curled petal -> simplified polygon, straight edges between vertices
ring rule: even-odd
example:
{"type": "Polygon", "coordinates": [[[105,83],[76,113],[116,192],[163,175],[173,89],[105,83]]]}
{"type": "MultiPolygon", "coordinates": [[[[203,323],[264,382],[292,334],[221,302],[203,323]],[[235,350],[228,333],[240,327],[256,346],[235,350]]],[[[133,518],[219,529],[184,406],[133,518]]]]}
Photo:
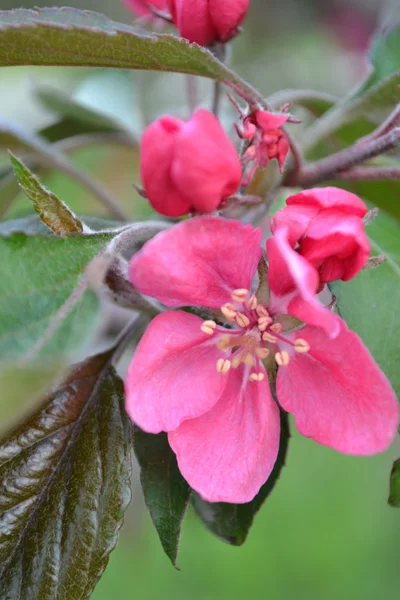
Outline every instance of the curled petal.
{"type": "Polygon", "coordinates": [[[288,366],[278,371],[277,386],[277,393],[280,404],[286,410],[293,413],[296,426],[303,435],[346,454],[367,455],[381,452],[388,448],[395,436],[399,420],[399,407],[394,393],[388,381],[376,364],[368,351],[356,334],[348,330],[345,324],[342,320],[340,334],[332,341],[321,328],[305,327],[296,335],[306,340],[310,346],[309,353],[292,356],[288,366]]]}
{"type": "Polygon", "coordinates": [[[225,220],[215,217],[197,217],[177,224],[169,230],[159,234],[146,244],[132,259],[129,266],[129,273],[132,283],[142,293],[156,298],[168,306],[198,305],[216,308],[231,300],[231,292],[236,289],[249,289],[262,253],[260,246],[262,234],[260,229],[255,229],[250,225],[246,226],[235,220],[225,220]]]}
{"type": "Polygon", "coordinates": [[[228,384],[218,403],[208,412],[201,417],[184,422],[179,428],[169,434],[169,441],[172,448],[177,455],[179,469],[186,480],[206,501],[215,502],[243,503],[251,501],[268,478],[273,468],[278,454],[280,434],[280,425],[279,410],[271,395],[267,378],[260,382],[244,381],[244,367],[229,372],[228,384]]]}
{"type": "Polygon", "coordinates": [[[244,19],[249,8],[250,0],[209,0],[209,9],[211,20],[217,34],[217,39],[222,42],[229,41],[237,31],[237,29],[244,19]]]}
{"type": "Polygon", "coordinates": [[[169,0],[169,4],[172,18],[181,36],[192,42],[195,42],[201,45],[206,45],[215,40],[217,36],[215,28],[212,22],[209,10],[209,0],[169,0]]]}
{"type": "Polygon", "coordinates": [[[286,226],[288,230],[288,241],[293,248],[299,240],[304,236],[311,220],[316,216],[319,211],[318,207],[310,206],[294,206],[288,206],[276,212],[272,219],[270,224],[271,232],[274,234],[279,227],[286,226]]]}
{"type": "Polygon", "coordinates": [[[286,304],[285,308],[288,313],[309,324],[322,327],[332,338],[338,335],[340,328],[339,317],[320,303],[315,295],[319,285],[319,279],[318,272],[310,263],[291,248],[287,240],[288,231],[286,227],[280,227],[276,232],[273,238],[267,239],[267,251],[269,263],[268,280],[271,291],[274,296],[282,297],[286,296],[286,304]]]}
{"type": "Polygon", "coordinates": [[[289,115],[272,113],[267,111],[260,110],[257,111],[255,116],[258,126],[266,131],[279,129],[284,123],[288,121],[289,115]]]}
{"type": "Polygon", "coordinates": [[[309,190],[305,190],[287,198],[286,203],[289,207],[295,205],[300,206],[304,205],[315,206],[321,209],[335,209],[343,213],[360,217],[364,217],[367,212],[367,208],[363,201],[356,195],[336,187],[326,187],[324,188],[314,188],[309,190]]]}
{"type": "Polygon", "coordinates": [[[218,401],[226,384],[226,377],[216,372],[216,361],[222,355],[215,345],[210,344],[210,338],[199,330],[203,321],[197,316],[180,311],[175,312],[169,311],[157,316],[150,324],[140,342],[129,366],[125,381],[126,410],[133,421],[146,432],[155,433],[176,429],[186,419],[192,419],[208,411],[218,401]]]}

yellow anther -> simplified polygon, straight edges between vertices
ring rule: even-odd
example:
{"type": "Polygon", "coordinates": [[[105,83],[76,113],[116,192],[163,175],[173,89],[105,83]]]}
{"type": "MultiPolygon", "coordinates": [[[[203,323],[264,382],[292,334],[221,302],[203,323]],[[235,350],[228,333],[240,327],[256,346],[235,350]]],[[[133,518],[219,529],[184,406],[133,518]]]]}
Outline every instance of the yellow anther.
{"type": "Polygon", "coordinates": [[[299,353],[306,353],[310,350],[310,346],[307,341],[301,338],[297,338],[294,343],[295,351],[299,353]]]}
{"type": "Polygon", "coordinates": [[[281,333],[283,331],[284,327],[281,323],[277,322],[270,326],[271,331],[272,331],[277,334],[281,333]]]}
{"type": "Polygon", "coordinates": [[[228,321],[234,321],[237,313],[237,311],[230,308],[232,305],[228,304],[229,305],[224,305],[221,307],[221,311],[222,313],[228,321]]]}
{"type": "Polygon", "coordinates": [[[263,348],[259,347],[255,349],[255,354],[256,352],[257,357],[263,360],[269,355],[270,351],[266,348],[263,348]]]}
{"type": "Polygon", "coordinates": [[[248,305],[251,310],[255,310],[257,308],[258,304],[257,298],[256,297],[254,293],[250,298],[248,302],[248,305]]]}
{"type": "Polygon", "coordinates": [[[231,296],[233,300],[237,302],[242,303],[245,301],[249,294],[249,290],[245,289],[237,289],[232,292],[231,296]]]}
{"type": "Polygon", "coordinates": [[[244,314],[239,312],[236,317],[236,321],[240,327],[247,327],[250,323],[250,321],[248,317],[244,314]]]}
{"type": "Polygon", "coordinates": [[[243,356],[242,361],[243,362],[247,365],[249,366],[253,366],[255,365],[255,361],[254,356],[250,353],[248,353],[243,356]]]}
{"type": "Polygon", "coordinates": [[[269,316],[269,314],[267,310],[262,305],[258,305],[256,308],[256,311],[259,317],[264,317],[269,316]]]}
{"type": "Polygon", "coordinates": [[[224,351],[231,347],[231,343],[230,337],[229,335],[225,335],[216,343],[217,348],[224,351]]]}
{"type": "Polygon", "coordinates": [[[242,361],[241,357],[240,356],[236,356],[232,361],[232,368],[236,369],[237,368],[238,368],[242,361]]]}
{"type": "Polygon", "coordinates": [[[262,337],[264,341],[271,343],[276,343],[278,338],[267,332],[265,332],[262,337]]]}
{"type": "Polygon", "coordinates": [[[272,319],[268,316],[263,316],[258,318],[258,327],[261,332],[265,331],[272,321],[272,319]]]}
{"type": "Polygon", "coordinates": [[[286,351],[282,351],[275,354],[275,358],[276,362],[280,367],[289,365],[290,358],[289,353],[286,351]]]}
{"type": "Polygon", "coordinates": [[[200,329],[201,329],[202,332],[208,335],[213,335],[215,328],[216,330],[217,325],[214,321],[210,320],[206,321],[204,321],[200,329]]]}
{"type": "Polygon", "coordinates": [[[260,372],[261,373],[251,373],[249,377],[249,380],[253,382],[258,382],[263,381],[265,377],[264,373],[260,372]]]}
{"type": "Polygon", "coordinates": [[[231,367],[231,361],[226,359],[220,358],[219,360],[218,358],[216,365],[216,369],[218,373],[224,374],[228,373],[231,367]]]}

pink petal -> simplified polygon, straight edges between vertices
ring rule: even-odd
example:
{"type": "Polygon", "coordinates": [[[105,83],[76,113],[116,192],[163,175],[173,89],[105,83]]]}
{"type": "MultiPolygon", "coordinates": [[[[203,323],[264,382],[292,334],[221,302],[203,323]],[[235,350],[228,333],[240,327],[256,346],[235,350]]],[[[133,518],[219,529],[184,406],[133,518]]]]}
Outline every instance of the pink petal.
{"type": "Polygon", "coordinates": [[[215,40],[217,36],[216,32],[210,17],[208,4],[210,0],[169,0],[170,11],[174,22],[181,36],[187,39],[191,42],[195,42],[201,45],[206,45],[215,40]]]}
{"type": "Polygon", "coordinates": [[[388,381],[356,334],[348,330],[345,324],[341,319],[341,332],[334,340],[329,339],[323,329],[312,327],[305,327],[297,332],[297,336],[306,340],[310,345],[310,351],[306,354],[297,354],[292,357],[287,367],[278,370],[277,391],[279,402],[284,409],[294,414],[296,426],[302,434],[346,454],[367,455],[383,451],[388,448],[395,436],[399,420],[399,407],[393,391],[388,381]]]}
{"type": "Polygon", "coordinates": [[[276,114],[265,111],[260,110],[256,112],[256,119],[257,123],[260,127],[266,131],[270,130],[274,130],[278,129],[288,120],[289,116],[284,114],[276,114]]]}
{"type": "Polygon", "coordinates": [[[148,7],[148,4],[150,4],[159,10],[163,11],[167,10],[167,0],[123,0],[124,4],[132,11],[139,16],[145,16],[154,17],[154,15],[148,7]]]}
{"type": "Polygon", "coordinates": [[[328,309],[321,305],[315,295],[319,285],[319,277],[315,268],[306,260],[291,248],[287,239],[288,231],[286,227],[280,227],[272,238],[267,239],[267,252],[269,264],[268,275],[268,280],[271,291],[276,296],[282,296],[289,295],[289,300],[286,309],[288,313],[311,325],[321,326],[332,338],[338,335],[340,327],[338,316],[328,309]]]}
{"type": "Polygon", "coordinates": [[[288,206],[295,205],[303,205],[316,206],[322,209],[327,209],[334,208],[339,211],[346,214],[358,216],[362,218],[367,213],[367,207],[358,196],[347,191],[334,187],[326,187],[324,188],[314,188],[309,190],[305,190],[299,193],[287,198],[286,203],[288,206]]]}
{"type": "Polygon", "coordinates": [[[275,233],[278,227],[285,226],[288,228],[288,241],[293,248],[299,240],[304,236],[311,220],[319,211],[318,207],[310,206],[300,206],[292,205],[284,208],[276,212],[272,219],[270,224],[271,232],[275,233]]]}
{"type": "Polygon", "coordinates": [[[211,112],[199,108],[188,122],[184,123],[178,136],[172,164],[171,177],[182,196],[187,198],[188,202],[197,212],[212,212],[218,207],[222,200],[236,192],[240,184],[242,176],[242,167],[236,150],[218,120],[211,112]]]}
{"type": "Polygon", "coordinates": [[[244,503],[251,501],[268,478],[276,461],[279,447],[280,429],[279,410],[271,395],[267,378],[261,382],[244,382],[244,371],[243,367],[229,373],[227,386],[219,401],[209,412],[198,418],[185,422],[168,436],[171,447],[177,455],[179,469],[186,480],[206,501],[215,502],[244,503]]]}
{"type": "Polygon", "coordinates": [[[209,11],[212,23],[217,33],[217,37],[219,41],[224,42],[229,41],[236,32],[239,25],[241,24],[245,17],[249,8],[250,0],[209,0],[209,11]]]}
{"type": "Polygon", "coordinates": [[[130,261],[129,272],[131,281],[142,293],[156,298],[168,306],[200,305],[215,308],[219,308],[225,303],[231,300],[230,295],[233,290],[242,288],[249,289],[262,254],[260,245],[262,237],[261,229],[255,229],[250,225],[246,226],[237,221],[205,216],[186,220],[159,234],[146,244],[130,261]]]}
{"type": "Polygon", "coordinates": [[[185,122],[170,116],[164,116],[147,127],[142,137],[141,144],[140,162],[141,178],[148,199],[153,208],[162,214],[173,217],[181,216],[191,211],[191,201],[180,193],[171,177],[171,166],[174,155],[178,135],[185,122]]]}
{"type": "Polygon", "coordinates": [[[290,148],[289,142],[287,136],[283,134],[279,140],[278,143],[278,149],[277,158],[279,166],[280,172],[283,173],[284,166],[286,158],[290,148]]]}
{"type": "Polygon", "coordinates": [[[150,324],[140,342],[128,369],[125,381],[126,410],[133,421],[142,429],[151,433],[174,430],[185,420],[197,417],[210,410],[220,397],[226,384],[226,377],[216,372],[216,360],[221,357],[221,352],[210,341],[209,336],[201,332],[200,327],[203,321],[197,316],[180,311],[175,312],[169,311],[157,316],[150,324]]]}

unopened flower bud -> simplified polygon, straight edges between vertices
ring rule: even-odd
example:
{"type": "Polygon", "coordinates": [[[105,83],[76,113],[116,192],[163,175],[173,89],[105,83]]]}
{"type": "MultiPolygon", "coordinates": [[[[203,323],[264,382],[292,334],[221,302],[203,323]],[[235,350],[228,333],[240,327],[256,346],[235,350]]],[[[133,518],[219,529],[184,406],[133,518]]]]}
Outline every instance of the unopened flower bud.
{"type": "Polygon", "coordinates": [[[241,164],[235,148],[217,119],[211,112],[199,108],[187,122],[171,116],[163,116],[148,127],[142,136],[140,162],[141,176],[147,197],[153,208],[163,215],[177,217],[193,212],[209,213],[214,211],[224,199],[235,193],[240,185],[241,175],[241,164]]]}
{"type": "Polygon", "coordinates": [[[202,45],[206,45],[217,42],[224,43],[230,40],[237,32],[248,11],[250,0],[169,0],[169,7],[172,18],[181,36],[191,41],[202,45]]]}

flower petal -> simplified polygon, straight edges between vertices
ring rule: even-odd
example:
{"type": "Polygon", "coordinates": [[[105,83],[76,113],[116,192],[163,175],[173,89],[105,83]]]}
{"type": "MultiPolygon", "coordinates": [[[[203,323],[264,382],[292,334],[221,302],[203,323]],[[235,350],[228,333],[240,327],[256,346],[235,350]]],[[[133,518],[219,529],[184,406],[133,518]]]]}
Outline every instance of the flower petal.
{"type": "Polygon", "coordinates": [[[336,187],[327,187],[323,188],[314,188],[309,190],[305,190],[287,198],[286,203],[288,206],[295,205],[303,205],[316,206],[322,209],[327,209],[334,208],[350,215],[364,217],[367,212],[367,208],[363,201],[356,195],[336,187]]]}
{"type": "Polygon", "coordinates": [[[179,469],[186,480],[206,501],[215,502],[244,503],[251,501],[268,478],[273,468],[278,454],[280,434],[280,425],[279,410],[271,395],[267,378],[261,382],[244,382],[244,368],[242,367],[229,373],[227,386],[218,403],[208,412],[201,417],[184,422],[180,427],[168,436],[171,447],[177,455],[179,469]]]}
{"type": "Polygon", "coordinates": [[[271,306],[280,305],[279,313],[285,311],[310,325],[320,326],[332,337],[338,335],[340,329],[339,318],[336,314],[319,303],[316,294],[319,283],[318,271],[306,260],[291,248],[287,240],[288,228],[283,226],[278,229],[273,237],[267,240],[267,251],[269,264],[268,273],[268,281],[272,293],[271,306]],[[274,302],[274,296],[287,297],[285,306],[279,301],[274,302]]]}
{"type": "Polygon", "coordinates": [[[267,131],[271,130],[275,130],[281,127],[284,123],[288,121],[289,117],[287,114],[281,113],[272,113],[267,111],[259,110],[255,115],[258,126],[267,131]]]}
{"type": "Polygon", "coordinates": [[[260,245],[262,236],[261,229],[255,229],[250,225],[246,226],[235,220],[226,220],[215,217],[197,217],[180,223],[168,230],[157,235],[142,248],[132,259],[129,266],[130,279],[140,292],[156,298],[168,306],[201,305],[217,309],[230,300],[231,292],[236,289],[249,289],[262,253],[260,245]]]}
{"type": "Polygon", "coordinates": [[[341,330],[339,335],[332,341],[321,328],[306,327],[298,331],[297,336],[306,340],[310,346],[310,351],[306,354],[297,354],[292,357],[287,367],[278,369],[277,393],[280,404],[286,410],[294,414],[295,422],[300,433],[322,444],[347,454],[366,455],[384,451],[394,439],[399,421],[399,407],[394,393],[388,381],[356,334],[348,330],[345,324],[341,319],[341,330]]]}
{"type": "Polygon", "coordinates": [[[140,342],[128,369],[125,384],[126,410],[133,421],[146,432],[155,433],[176,429],[185,419],[192,419],[201,415],[207,411],[218,401],[226,384],[226,377],[216,372],[216,360],[221,357],[221,352],[210,342],[210,338],[199,330],[203,320],[194,315],[179,311],[175,312],[169,311],[157,316],[150,324],[140,342]]]}

